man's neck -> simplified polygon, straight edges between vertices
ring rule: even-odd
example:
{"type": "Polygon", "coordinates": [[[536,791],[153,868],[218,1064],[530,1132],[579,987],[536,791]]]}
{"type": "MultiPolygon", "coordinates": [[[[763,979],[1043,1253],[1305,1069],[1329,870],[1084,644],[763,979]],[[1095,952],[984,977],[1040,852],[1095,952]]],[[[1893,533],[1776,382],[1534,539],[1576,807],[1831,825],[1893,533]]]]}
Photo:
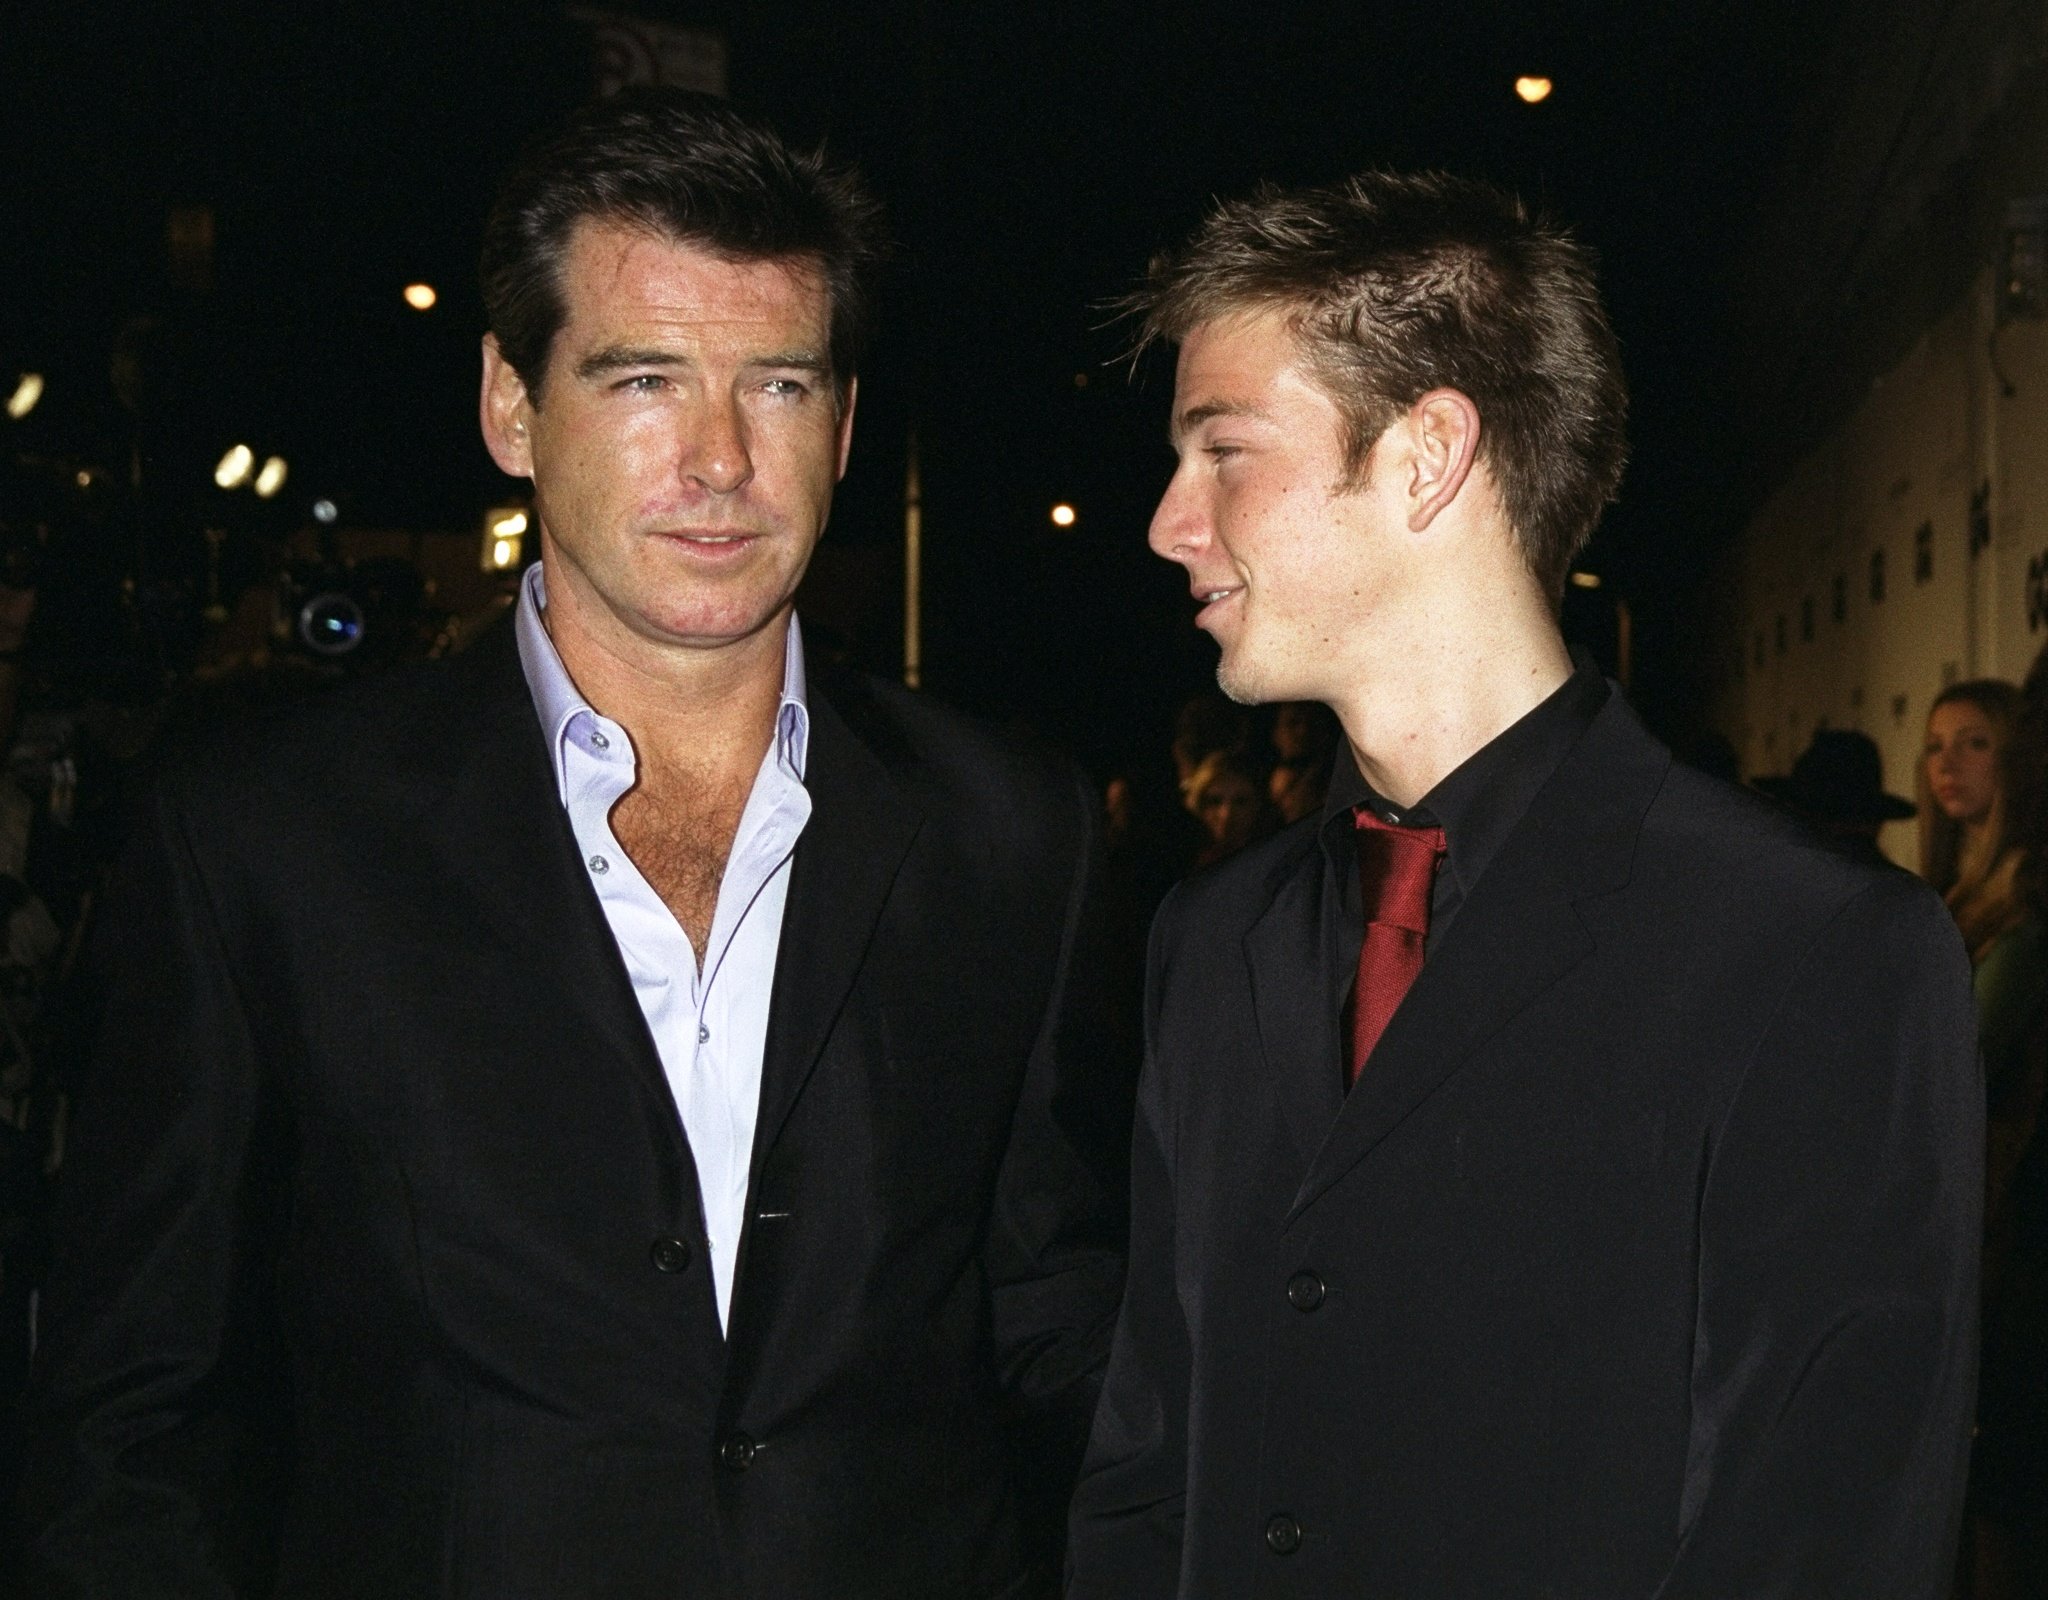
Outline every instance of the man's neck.
{"type": "Polygon", "coordinates": [[[1466,637],[1406,651],[1358,674],[1356,689],[1331,705],[1342,723],[1361,774],[1375,791],[1403,808],[1417,803],[1442,779],[1554,693],[1572,673],[1569,653],[1553,625],[1514,641],[1466,637]]]}
{"type": "Polygon", "coordinates": [[[588,616],[571,589],[551,593],[542,620],[572,682],[596,711],[623,726],[643,764],[693,769],[709,776],[724,772],[751,778],[773,738],[784,683],[790,610],[786,608],[756,633],[712,649],[665,646],[643,639],[609,619],[588,616]]]}

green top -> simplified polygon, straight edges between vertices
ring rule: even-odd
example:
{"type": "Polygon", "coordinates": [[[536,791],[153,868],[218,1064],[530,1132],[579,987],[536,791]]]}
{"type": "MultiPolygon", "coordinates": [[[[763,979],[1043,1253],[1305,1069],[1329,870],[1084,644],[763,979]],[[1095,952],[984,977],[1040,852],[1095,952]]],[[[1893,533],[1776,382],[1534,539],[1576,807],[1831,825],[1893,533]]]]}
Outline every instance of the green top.
{"type": "Polygon", "coordinates": [[[1973,978],[1990,1106],[1995,1116],[2004,1095],[2025,1079],[2027,1046],[2048,1001],[2048,931],[2031,912],[2014,927],[1993,941],[1975,967],[1973,978]]]}

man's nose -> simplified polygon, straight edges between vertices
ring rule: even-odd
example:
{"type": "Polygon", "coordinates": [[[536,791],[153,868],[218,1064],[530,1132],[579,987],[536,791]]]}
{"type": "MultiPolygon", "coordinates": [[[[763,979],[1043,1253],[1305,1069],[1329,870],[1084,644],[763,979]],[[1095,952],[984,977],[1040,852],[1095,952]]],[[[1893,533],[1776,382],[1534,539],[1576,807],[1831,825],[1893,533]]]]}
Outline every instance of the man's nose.
{"type": "Polygon", "coordinates": [[[695,419],[685,444],[681,466],[683,476],[715,495],[729,495],[748,483],[754,472],[744,418],[737,403],[729,400],[708,405],[695,419]]]}
{"type": "Polygon", "coordinates": [[[1177,470],[1165,491],[1151,521],[1148,533],[1148,546],[1157,555],[1167,560],[1184,562],[1196,554],[1206,538],[1206,531],[1194,493],[1184,485],[1183,474],[1177,470]]]}

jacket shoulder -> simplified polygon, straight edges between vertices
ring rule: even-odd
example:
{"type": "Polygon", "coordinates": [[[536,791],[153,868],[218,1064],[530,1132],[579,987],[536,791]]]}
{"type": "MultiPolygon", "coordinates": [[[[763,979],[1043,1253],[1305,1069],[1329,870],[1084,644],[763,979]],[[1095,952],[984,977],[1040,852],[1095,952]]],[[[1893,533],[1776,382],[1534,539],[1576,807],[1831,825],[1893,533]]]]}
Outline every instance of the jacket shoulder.
{"type": "Polygon", "coordinates": [[[1945,941],[1954,938],[1953,925],[1938,895],[1912,872],[1857,852],[1807,826],[1758,794],[1675,763],[1645,822],[1639,861],[1644,870],[1684,897],[1699,917],[1718,911],[1758,921],[1792,936],[1815,934],[1847,914],[1852,922],[1874,917],[1878,925],[1917,924],[1945,941]]]}
{"type": "Polygon", "coordinates": [[[928,804],[951,801],[982,807],[992,824],[1020,809],[1071,809],[1076,792],[1093,793],[1077,763],[1034,734],[994,723],[874,675],[838,670],[814,678],[814,697],[832,710],[902,786],[928,804]]]}

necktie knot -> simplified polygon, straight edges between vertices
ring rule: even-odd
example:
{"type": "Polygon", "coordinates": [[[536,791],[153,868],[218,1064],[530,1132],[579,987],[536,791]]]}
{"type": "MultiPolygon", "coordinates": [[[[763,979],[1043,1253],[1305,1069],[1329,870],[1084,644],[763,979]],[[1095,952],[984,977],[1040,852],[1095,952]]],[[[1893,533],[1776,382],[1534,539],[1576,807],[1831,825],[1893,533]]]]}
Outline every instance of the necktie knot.
{"type": "Polygon", "coordinates": [[[1418,934],[1427,934],[1436,869],[1448,846],[1441,827],[1404,827],[1385,822],[1363,806],[1354,808],[1360,878],[1366,921],[1399,927],[1418,934]]]}
{"type": "Polygon", "coordinates": [[[1383,821],[1362,805],[1353,812],[1365,922],[1356,981],[1345,1011],[1352,1052],[1347,1063],[1347,1083],[1354,1080],[1422,966],[1436,871],[1448,845],[1442,828],[1403,827],[1383,821]]]}

